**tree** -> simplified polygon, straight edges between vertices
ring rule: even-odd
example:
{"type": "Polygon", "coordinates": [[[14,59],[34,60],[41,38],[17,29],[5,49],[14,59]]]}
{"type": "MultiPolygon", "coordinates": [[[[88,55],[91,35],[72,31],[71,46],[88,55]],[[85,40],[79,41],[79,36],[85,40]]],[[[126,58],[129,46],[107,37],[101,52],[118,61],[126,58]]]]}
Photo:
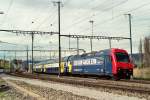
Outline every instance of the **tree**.
{"type": "Polygon", "coordinates": [[[139,49],[140,61],[141,67],[143,67],[143,44],[141,38],[140,40],[139,49]]]}
{"type": "Polygon", "coordinates": [[[145,36],[144,43],[144,63],[146,67],[150,67],[150,36],[146,37],[145,36]]]}

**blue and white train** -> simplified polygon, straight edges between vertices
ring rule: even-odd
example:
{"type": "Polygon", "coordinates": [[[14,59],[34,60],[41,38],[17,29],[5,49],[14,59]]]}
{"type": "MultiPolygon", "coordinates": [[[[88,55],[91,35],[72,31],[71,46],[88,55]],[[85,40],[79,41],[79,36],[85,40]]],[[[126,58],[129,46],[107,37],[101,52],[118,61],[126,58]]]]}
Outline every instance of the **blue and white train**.
{"type": "MultiPolygon", "coordinates": [[[[128,54],[125,50],[112,48],[114,49],[109,49],[95,52],[83,54],[81,55],[75,55],[62,58],[61,62],[60,71],[61,74],[68,74],[68,73],[72,74],[89,75],[104,75],[113,77],[116,79],[122,79],[120,78],[129,79],[131,75],[132,77],[133,71],[133,65],[130,59],[128,54]]],[[[48,61],[47,61],[39,63],[34,65],[34,72],[49,73],[49,74],[54,73],[59,73],[59,64],[57,59],[54,60],[48,61]]]]}

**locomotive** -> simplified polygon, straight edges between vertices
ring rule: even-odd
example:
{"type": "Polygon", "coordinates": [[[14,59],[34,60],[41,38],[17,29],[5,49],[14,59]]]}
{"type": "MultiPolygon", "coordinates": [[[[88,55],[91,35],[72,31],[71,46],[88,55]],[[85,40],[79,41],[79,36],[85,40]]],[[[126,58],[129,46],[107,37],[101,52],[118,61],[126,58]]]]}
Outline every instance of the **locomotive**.
{"type": "Polygon", "coordinates": [[[99,51],[88,53],[87,53],[80,55],[73,55],[61,58],[61,65],[59,68],[59,64],[58,59],[51,60],[43,62],[41,62],[37,64],[35,64],[33,68],[34,72],[46,73],[51,74],[53,73],[57,74],[59,73],[69,75],[67,74],[78,75],[89,75],[104,76],[108,76],[114,78],[115,80],[126,79],[130,79],[133,74],[133,66],[134,66],[126,50],[115,48],[110,48],[112,49],[107,49],[99,51]]]}

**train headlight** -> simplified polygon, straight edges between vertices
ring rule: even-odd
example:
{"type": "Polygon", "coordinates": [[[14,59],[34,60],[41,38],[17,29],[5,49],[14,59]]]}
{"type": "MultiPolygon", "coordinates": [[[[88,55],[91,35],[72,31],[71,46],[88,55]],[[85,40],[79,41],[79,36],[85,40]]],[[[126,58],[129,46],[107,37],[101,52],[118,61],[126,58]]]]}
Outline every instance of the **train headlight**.
{"type": "Polygon", "coordinates": [[[131,69],[129,69],[129,71],[134,71],[131,69]]]}

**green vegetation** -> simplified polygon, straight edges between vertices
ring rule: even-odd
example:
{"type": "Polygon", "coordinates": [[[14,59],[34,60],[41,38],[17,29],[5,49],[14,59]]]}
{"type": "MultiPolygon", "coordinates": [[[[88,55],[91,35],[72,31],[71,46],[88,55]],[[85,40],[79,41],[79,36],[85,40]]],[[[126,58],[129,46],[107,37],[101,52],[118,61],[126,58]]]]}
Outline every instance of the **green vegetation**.
{"type": "Polygon", "coordinates": [[[3,68],[9,68],[9,61],[6,61],[5,59],[5,61],[1,59],[0,60],[0,67],[3,68]]]}
{"type": "Polygon", "coordinates": [[[5,83],[5,81],[0,78],[0,85],[6,84],[5,83]]]}
{"type": "Polygon", "coordinates": [[[5,97],[6,96],[6,92],[0,92],[0,99],[5,97]]]}
{"type": "MultiPolygon", "coordinates": [[[[4,90],[0,88],[0,99],[4,98],[5,96],[6,98],[7,92],[6,94],[7,90],[8,89],[4,90]]],[[[6,83],[5,81],[0,78],[0,86],[3,85],[7,84],[6,83]]]]}

